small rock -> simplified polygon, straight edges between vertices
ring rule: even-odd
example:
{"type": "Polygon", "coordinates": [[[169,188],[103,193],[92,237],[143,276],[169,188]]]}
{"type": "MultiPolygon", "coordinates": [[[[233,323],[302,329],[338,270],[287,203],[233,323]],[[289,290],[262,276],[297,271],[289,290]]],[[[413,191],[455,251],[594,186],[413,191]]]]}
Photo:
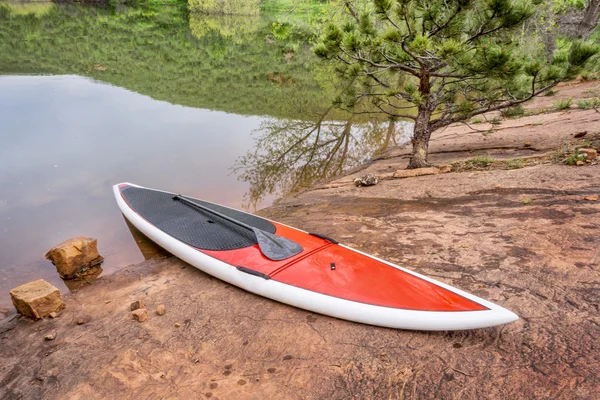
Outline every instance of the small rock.
{"type": "Polygon", "coordinates": [[[44,337],[45,340],[47,341],[51,341],[55,339],[56,337],[56,333],[52,333],[54,334],[49,334],[44,337]]]}
{"type": "Polygon", "coordinates": [[[531,147],[532,146],[532,142],[528,141],[529,142],[524,142],[524,147],[527,148],[531,147]]]}
{"type": "Polygon", "coordinates": [[[593,196],[588,196],[584,198],[585,200],[592,201],[597,201],[598,199],[598,195],[591,195],[593,196]]]}
{"type": "Polygon", "coordinates": [[[592,148],[580,148],[578,151],[586,156],[586,160],[587,160],[591,161],[596,159],[598,155],[598,151],[592,148]]]}
{"type": "Polygon", "coordinates": [[[178,328],[182,325],[178,322],[173,325],[177,328],[178,328]]]}
{"type": "Polygon", "coordinates": [[[16,309],[20,314],[37,319],[43,318],[53,312],[55,312],[64,308],[60,292],[57,288],[44,280],[40,279],[17,287],[9,291],[12,301],[16,309]]]}
{"type": "Polygon", "coordinates": [[[156,313],[161,316],[165,314],[166,310],[164,305],[162,304],[156,308],[156,313]]]}
{"type": "Polygon", "coordinates": [[[58,317],[58,314],[56,312],[52,312],[48,314],[49,317],[53,319],[58,317]]]}
{"type": "Polygon", "coordinates": [[[585,136],[589,132],[585,131],[583,131],[576,133],[574,136],[574,138],[581,138],[585,136]]]}
{"type": "Polygon", "coordinates": [[[78,319],[77,322],[78,325],[81,325],[85,323],[86,322],[82,319],[78,319]]]}
{"type": "Polygon", "coordinates": [[[586,164],[585,163],[584,161],[580,161],[580,160],[576,162],[577,167],[578,166],[582,166],[586,164]]]}
{"type": "Polygon", "coordinates": [[[130,304],[130,310],[133,311],[137,310],[138,309],[146,307],[143,301],[144,300],[136,300],[130,304]]]}
{"type": "Polygon", "coordinates": [[[135,320],[136,320],[139,322],[144,322],[147,318],[148,316],[147,309],[143,308],[141,308],[133,311],[132,310],[132,314],[135,320]]]}
{"type": "Polygon", "coordinates": [[[102,263],[105,259],[97,252],[97,239],[83,236],[79,236],[67,240],[61,243],[46,253],[45,257],[54,264],[60,276],[64,279],[72,279],[84,273],[90,269],[102,263]]]}
{"type": "Polygon", "coordinates": [[[354,180],[353,183],[354,181],[355,186],[359,187],[364,186],[372,186],[377,184],[378,183],[378,179],[376,175],[372,173],[368,174],[354,180]]]}
{"type": "Polygon", "coordinates": [[[448,173],[452,171],[452,166],[450,165],[442,165],[438,167],[440,173],[448,173]]]}

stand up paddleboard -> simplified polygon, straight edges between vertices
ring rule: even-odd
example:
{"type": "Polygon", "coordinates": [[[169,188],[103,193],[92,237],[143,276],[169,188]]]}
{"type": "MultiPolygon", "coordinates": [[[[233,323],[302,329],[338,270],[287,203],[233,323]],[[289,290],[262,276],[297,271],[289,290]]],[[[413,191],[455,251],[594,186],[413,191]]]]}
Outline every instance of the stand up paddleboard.
{"type": "Polygon", "coordinates": [[[287,304],[314,312],[361,323],[394,328],[418,330],[458,330],[482,328],[508,323],[519,319],[515,314],[497,305],[445,284],[340,244],[334,240],[321,235],[309,233],[237,210],[189,197],[142,187],[127,182],[113,186],[115,197],[124,216],[138,229],[161,247],[195,267],[215,277],[253,293],[287,304]]]}

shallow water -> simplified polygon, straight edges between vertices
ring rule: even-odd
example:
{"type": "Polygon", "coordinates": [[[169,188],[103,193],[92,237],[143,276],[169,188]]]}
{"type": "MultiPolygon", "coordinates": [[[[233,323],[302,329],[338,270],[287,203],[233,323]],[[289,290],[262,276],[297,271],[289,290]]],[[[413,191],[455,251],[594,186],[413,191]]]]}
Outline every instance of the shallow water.
{"type": "MultiPolygon", "coordinates": [[[[114,201],[111,186],[123,181],[184,193],[226,205],[240,208],[249,185],[230,174],[230,166],[254,144],[250,132],[259,126],[262,118],[244,116],[173,105],[119,88],[77,76],[1,76],[0,81],[0,265],[0,307],[8,307],[8,289],[34,279],[44,278],[65,290],[52,264],[43,258],[45,252],[62,241],[77,235],[88,235],[98,238],[100,252],[106,259],[103,265],[105,274],[127,264],[142,261],[142,256],[130,234],[114,201]]],[[[261,205],[267,205],[272,198],[267,198],[261,205]]]]}
{"type": "Polygon", "coordinates": [[[43,277],[65,292],[67,288],[44,255],[47,250],[73,236],[85,235],[97,237],[105,274],[143,260],[149,250],[137,246],[114,201],[110,186],[123,181],[185,194],[237,208],[251,204],[250,211],[271,204],[276,196],[311,185],[315,180],[331,177],[368,159],[375,152],[406,139],[407,123],[358,119],[336,109],[324,116],[339,88],[331,68],[314,57],[310,43],[314,39],[319,17],[294,12],[268,13],[252,17],[210,17],[188,13],[184,3],[173,6],[105,7],[53,4],[7,5],[0,0],[0,316],[13,311],[7,291],[20,284],[43,277]]]}

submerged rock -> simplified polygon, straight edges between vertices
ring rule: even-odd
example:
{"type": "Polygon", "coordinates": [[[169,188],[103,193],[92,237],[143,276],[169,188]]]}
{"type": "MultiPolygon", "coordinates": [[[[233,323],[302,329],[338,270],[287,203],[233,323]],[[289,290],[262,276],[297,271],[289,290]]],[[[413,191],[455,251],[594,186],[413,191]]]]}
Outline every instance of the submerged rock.
{"type": "Polygon", "coordinates": [[[100,256],[97,250],[97,239],[84,236],[80,236],[66,240],[46,253],[46,258],[52,262],[56,267],[58,273],[64,279],[72,279],[81,275],[85,275],[87,271],[103,262],[104,258],[100,256]]]}
{"type": "Polygon", "coordinates": [[[354,184],[358,187],[365,186],[372,186],[377,184],[378,183],[378,179],[376,175],[372,173],[368,174],[354,180],[354,184]]]}
{"type": "Polygon", "coordinates": [[[59,289],[42,279],[16,287],[10,291],[12,301],[16,309],[20,314],[37,319],[43,318],[65,307],[64,306],[59,289]]]}

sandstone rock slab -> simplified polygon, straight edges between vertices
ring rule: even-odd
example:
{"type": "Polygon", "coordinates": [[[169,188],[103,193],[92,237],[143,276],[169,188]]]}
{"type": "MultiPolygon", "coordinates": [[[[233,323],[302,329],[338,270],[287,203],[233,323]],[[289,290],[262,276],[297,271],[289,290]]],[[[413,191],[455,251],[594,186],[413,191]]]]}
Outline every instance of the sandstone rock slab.
{"type": "Polygon", "coordinates": [[[435,167],[429,167],[425,168],[411,169],[397,170],[394,174],[394,178],[398,179],[405,178],[421,176],[428,175],[439,174],[440,170],[435,167]]]}
{"type": "Polygon", "coordinates": [[[37,319],[43,318],[65,307],[64,306],[59,289],[44,280],[40,279],[17,287],[9,291],[12,301],[16,309],[20,314],[37,319]]]}
{"type": "Polygon", "coordinates": [[[92,268],[97,266],[103,262],[104,258],[100,256],[97,250],[97,239],[84,236],[79,236],[67,240],[61,243],[46,253],[46,258],[54,264],[60,276],[64,279],[73,279],[92,268]]]}

